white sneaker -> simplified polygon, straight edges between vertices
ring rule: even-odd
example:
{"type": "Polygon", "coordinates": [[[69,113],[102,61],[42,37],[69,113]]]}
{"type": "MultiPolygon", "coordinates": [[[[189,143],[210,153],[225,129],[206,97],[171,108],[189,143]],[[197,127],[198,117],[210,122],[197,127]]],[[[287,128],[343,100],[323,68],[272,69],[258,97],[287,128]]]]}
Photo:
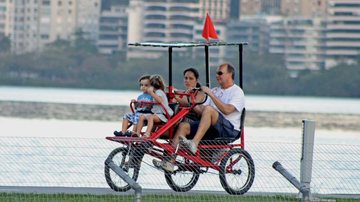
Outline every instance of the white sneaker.
{"type": "Polygon", "coordinates": [[[197,147],[193,141],[192,140],[188,140],[186,137],[182,136],[180,136],[180,144],[190,151],[191,153],[195,155],[197,151],[197,147]]]}
{"type": "Polygon", "coordinates": [[[162,169],[169,172],[174,172],[174,166],[171,162],[165,161],[161,161],[154,159],[153,158],[153,162],[152,160],[154,166],[159,169],[162,169]]]}

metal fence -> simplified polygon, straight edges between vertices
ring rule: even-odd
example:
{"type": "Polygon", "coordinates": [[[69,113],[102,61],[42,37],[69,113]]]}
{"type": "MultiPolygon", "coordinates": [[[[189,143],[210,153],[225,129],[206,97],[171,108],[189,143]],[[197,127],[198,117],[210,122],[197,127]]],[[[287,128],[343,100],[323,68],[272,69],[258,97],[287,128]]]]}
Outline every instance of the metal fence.
{"type": "MultiPolygon", "coordinates": [[[[96,138],[48,138],[0,137],[0,191],[0,201],[59,201],[64,197],[64,202],[71,198],[75,201],[96,201],[100,198],[106,201],[134,201],[134,191],[116,192],[110,189],[104,177],[104,163],[107,157],[112,150],[123,145],[118,143],[96,138]]],[[[233,196],[226,193],[220,183],[218,171],[210,171],[205,174],[201,174],[197,184],[188,192],[175,192],[171,190],[165,180],[164,173],[153,166],[151,157],[146,154],[143,160],[137,182],[142,188],[142,201],[290,201],[299,201],[298,191],[271,166],[276,161],[280,161],[294,176],[300,177],[301,144],[278,142],[261,142],[247,141],[246,149],[251,155],[254,161],[256,173],[253,185],[245,195],[233,196]]],[[[323,145],[315,144],[314,149],[311,189],[313,198],[330,199],[341,201],[355,201],[360,200],[360,144],[352,145],[333,144],[323,145]]]]}

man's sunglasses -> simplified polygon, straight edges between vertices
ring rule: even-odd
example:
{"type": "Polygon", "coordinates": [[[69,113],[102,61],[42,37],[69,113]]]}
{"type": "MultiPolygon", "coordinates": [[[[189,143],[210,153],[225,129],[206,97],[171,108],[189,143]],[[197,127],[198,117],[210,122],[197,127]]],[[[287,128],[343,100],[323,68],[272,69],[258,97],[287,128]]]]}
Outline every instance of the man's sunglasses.
{"type": "Polygon", "coordinates": [[[223,72],[219,71],[215,73],[220,76],[224,74],[223,72]]]}

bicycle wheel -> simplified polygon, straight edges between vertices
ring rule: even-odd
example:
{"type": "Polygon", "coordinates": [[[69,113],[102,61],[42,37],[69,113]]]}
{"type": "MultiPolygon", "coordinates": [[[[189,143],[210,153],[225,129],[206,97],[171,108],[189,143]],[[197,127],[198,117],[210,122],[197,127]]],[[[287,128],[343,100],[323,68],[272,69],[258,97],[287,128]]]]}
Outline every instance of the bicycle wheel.
{"type": "Polygon", "coordinates": [[[177,192],[186,192],[192,189],[196,184],[199,178],[200,168],[192,163],[187,159],[184,158],[180,156],[177,157],[178,166],[176,166],[174,172],[171,172],[165,171],[165,178],[167,183],[170,187],[172,189],[177,192]]]}
{"type": "MultiPolygon", "coordinates": [[[[109,154],[108,158],[109,158],[118,166],[123,169],[123,171],[127,173],[134,181],[136,181],[138,177],[140,168],[140,165],[132,165],[129,163],[129,149],[125,147],[120,147],[115,149],[109,154]]],[[[105,178],[107,183],[110,187],[112,189],[115,191],[123,192],[127,191],[131,189],[130,185],[114,172],[109,166],[105,164],[104,172],[105,174],[105,178]]]]}
{"type": "Polygon", "coordinates": [[[237,195],[241,195],[247,192],[251,187],[254,180],[255,174],[255,168],[253,160],[248,152],[244,150],[240,149],[233,149],[229,151],[229,152],[220,163],[220,168],[219,175],[221,184],[225,191],[230,194],[237,195]]]}

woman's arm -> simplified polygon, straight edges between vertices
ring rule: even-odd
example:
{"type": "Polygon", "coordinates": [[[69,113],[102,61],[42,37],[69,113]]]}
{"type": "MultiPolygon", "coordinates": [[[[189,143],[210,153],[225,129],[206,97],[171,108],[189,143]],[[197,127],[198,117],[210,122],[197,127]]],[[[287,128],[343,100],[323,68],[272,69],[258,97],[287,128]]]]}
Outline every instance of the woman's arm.
{"type": "MultiPolygon", "coordinates": [[[[189,104],[186,97],[187,96],[175,95],[175,99],[178,101],[181,106],[189,106],[189,104]]],[[[185,92],[184,90],[183,92],[185,92]]]]}

